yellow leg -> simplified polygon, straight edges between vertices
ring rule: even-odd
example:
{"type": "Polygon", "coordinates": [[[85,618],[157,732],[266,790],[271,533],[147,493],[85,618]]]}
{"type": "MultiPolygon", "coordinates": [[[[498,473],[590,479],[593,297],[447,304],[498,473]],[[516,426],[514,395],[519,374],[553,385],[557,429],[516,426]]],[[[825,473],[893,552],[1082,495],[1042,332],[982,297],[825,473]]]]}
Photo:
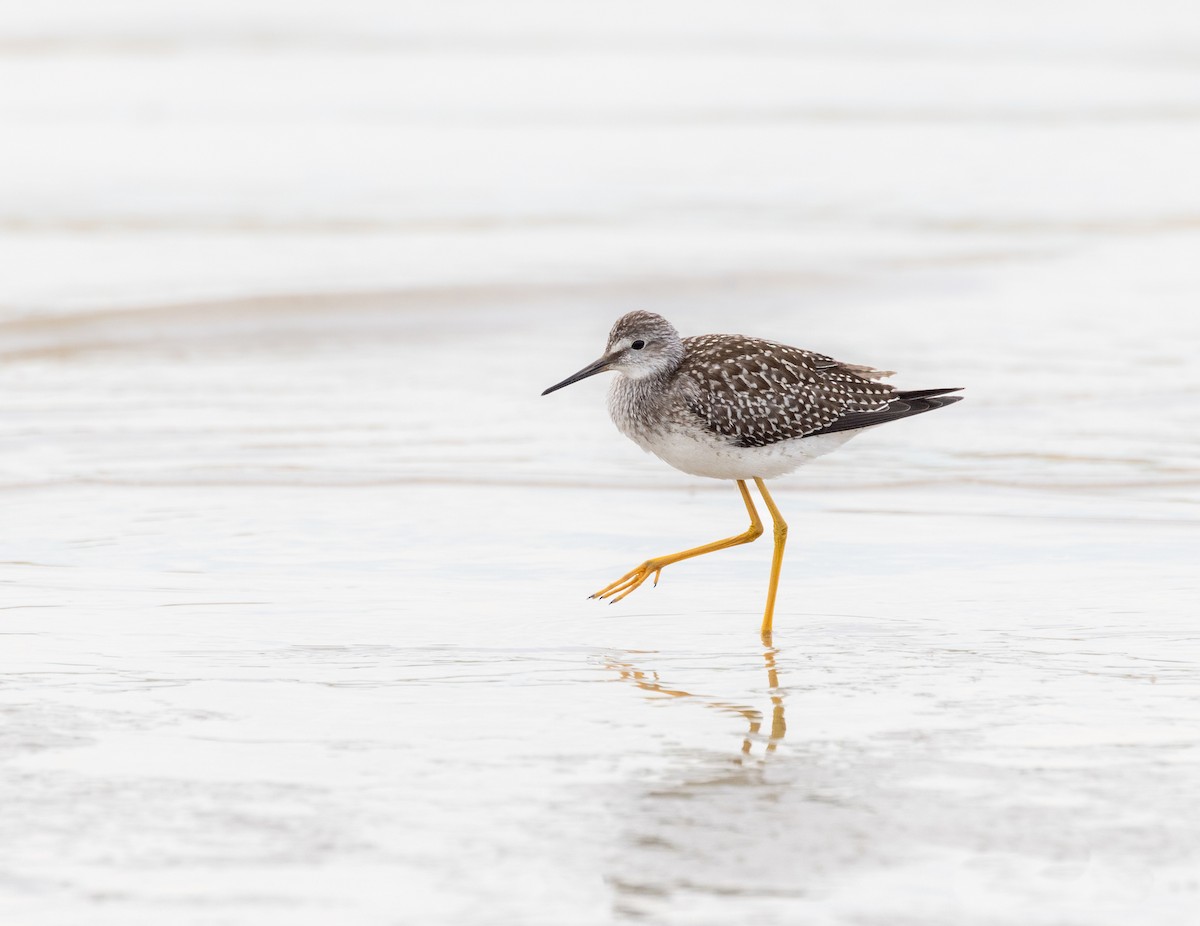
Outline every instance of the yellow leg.
{"type": "Polygon", "coordinates": [[[744,533],[722,540],[673,554],[648,560],[590,597],[598,599],[612,598],[610,603],[617,602],[637,588],[653,574],[655,585],[663,568],[679,561],[754,541],[763,534],[763,525],[753,503],[745,481],[738,479],[737,484],[751,519],[751,525],[744,533]]]}
{"type": "Polygon", "coordinates": [[[767,599],[761,631],[764,642],[769,643],[772,630],[773,614],[788,528],[766,487],[762,479],[755,478],[755,482],[772,516],[774,528],[774,539],[775,543],[767,599]]]}

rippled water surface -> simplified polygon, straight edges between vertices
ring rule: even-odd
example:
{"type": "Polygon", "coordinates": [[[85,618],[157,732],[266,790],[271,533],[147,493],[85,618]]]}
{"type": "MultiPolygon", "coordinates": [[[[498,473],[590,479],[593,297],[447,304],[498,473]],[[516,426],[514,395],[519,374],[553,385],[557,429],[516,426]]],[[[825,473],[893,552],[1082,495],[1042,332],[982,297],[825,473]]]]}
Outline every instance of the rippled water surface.
{"type": "Polygon", "coordinates": [[[1036,30],[1009,4],[856,5],[605,5],[516,3],[501,23],[484,5],[213,3],[185,14],[160,4],[107,0],[9,12],[0,27],[0,639],[0,909],[7,924],[391,924],[1191,924],[1200,898],[1200,405],[1200,185],[1200,23],[1185,4],[1155,3],[1145,12],[1038,7],[1036,30]],[[773,641],[757,637],[770,557],[767,541],[681,564],[613,608],[585,597],[644,559],[740,531],[746,514],[732,486],[679,475],[622,439],[608,421],[599,377],[543,399],[539,392],[596,357],[613,318],[634,307],[662,312],[686,334],[737,330],[893,370],[901,387],[967,386],[965,403],[881,429],[771,487],[792,528],[773,641]]]}

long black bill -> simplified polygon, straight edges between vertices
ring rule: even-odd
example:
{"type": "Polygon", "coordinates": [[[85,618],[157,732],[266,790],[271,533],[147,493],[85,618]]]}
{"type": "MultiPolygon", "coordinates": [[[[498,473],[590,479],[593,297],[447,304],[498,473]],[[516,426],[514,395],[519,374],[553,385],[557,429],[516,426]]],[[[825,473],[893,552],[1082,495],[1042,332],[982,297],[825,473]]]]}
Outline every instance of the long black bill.
{"type": "Polygon", "coordinates": [[[612,360],[612,356],[605,356],[560,382],[544,390],[543,396],[584,379],[607,370],[612,360]]]}

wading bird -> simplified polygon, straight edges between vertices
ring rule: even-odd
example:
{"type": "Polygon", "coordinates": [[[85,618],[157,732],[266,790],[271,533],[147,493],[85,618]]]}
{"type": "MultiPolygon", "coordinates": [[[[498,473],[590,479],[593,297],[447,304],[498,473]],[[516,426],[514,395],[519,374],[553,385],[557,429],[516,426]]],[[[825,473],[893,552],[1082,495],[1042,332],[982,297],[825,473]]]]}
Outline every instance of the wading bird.
{"type": "Polygon", "coordinates": [[[687,474],[736,481],[752,523],[744,533],[669,555],[651,558],[590,597],[618,602],[653,576],[655,585],[663,568],[676,562],[756,540],[764,530],[746,484],[753,479],[773,519],[775,544],[762,628],[764,638],[770,634],[788,527],[763,481],[785,474],[836,448],[866,428],[946,406],[963,398],[949,395],[962,387],[901,391],[879,381],[892,373],[841,362],[814,352],[742,335],[707,335],[683,338],[667,320],[651,312],[635,311],[620,317],[610,332],[604,353],[598,360],[544,391],[543,395],[610,369],[620,374],[612,384],[608,399],[609,413],[620,431],[648,452],[687,474]]]}

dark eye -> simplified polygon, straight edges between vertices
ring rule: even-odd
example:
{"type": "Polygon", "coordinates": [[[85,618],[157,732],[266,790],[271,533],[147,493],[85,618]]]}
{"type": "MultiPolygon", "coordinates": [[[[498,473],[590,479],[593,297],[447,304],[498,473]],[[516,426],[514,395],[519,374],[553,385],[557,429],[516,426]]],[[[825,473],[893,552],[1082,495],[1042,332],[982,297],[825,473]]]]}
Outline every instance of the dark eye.
{"type": "Polygon", "coordinates": [[[634,341],[631,345],[632,349],[637,350],[642,350],[645,346],[645,341],[640,339],[634,341]]]}

